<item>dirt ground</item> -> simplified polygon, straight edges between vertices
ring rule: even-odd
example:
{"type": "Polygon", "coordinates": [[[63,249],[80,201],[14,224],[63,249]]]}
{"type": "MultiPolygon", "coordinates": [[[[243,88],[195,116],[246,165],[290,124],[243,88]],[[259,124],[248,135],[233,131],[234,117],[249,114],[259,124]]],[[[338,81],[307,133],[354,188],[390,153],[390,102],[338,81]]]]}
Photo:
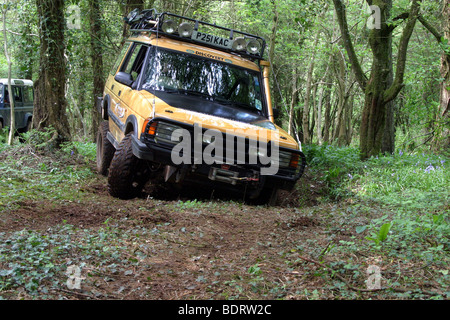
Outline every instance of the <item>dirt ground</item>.
{"type": "MultiPolygon", "coordinates": [[[[63,224],[73,225],[77,228],[94,232],[105,227],[105,221],[115,221],[114,227],[124,233],[140,233],[135,228],[158,231],[149,235],[148,231],[126,243],[126,249],[121,251],[122,259],[136,262],[127,270],[129,263],[113,272],[101,268],[95,258],[82,269],[81,289],[69,290],[61,286],[57,297],[65,299],[275,299],[305,299],[308,293],[321,289],[324,279],[304,270],[317,268],[298,259],[299,248],[312,239],[323,249],[328,245],[326,226],[319,215],[310,214],[311,210],[317,207],[322,188],[306,174],[295,192],[281,192],[277,206],[269,207],[247,205],[238,199],[216,193],[211,200],[211,190],[190,190],[186,193],[157,195],[145,192],[141,198],[125,201],[110,197],[106,188],[106,178],[98,175],[98,180],[78,187],[77,191],[85,199],[79,203],[72,201],[55,202],[26,200],[18,203],[18,208],[3,215],[0,224],[0,232],[10,233],[22,230],[34,230],[44,234],[51,233],[53,227],[63,224]],[[307,198],[298,194],[308,188],[307,198]]],[[[332,292],[328,292],[326,298],[333,298],[332,292]]],[[[64,281],[64,275],[60,275],[60,281],[64,281]]],[[[17,298],[13,293],[10,298],[17,298]]]]}
{"type": "Polygon", "coordinates": [[[12,170],[21,170],[13,178],[19,187],[13,195],[20,195],[21,188],[28,188],[26,171],[32,174],[34,196],[0,200],[0,238],[4,241],[0,249],[0,272],[0,297],[4,299],[128,300],[346,300],[427,298],[437,295],[444,296],[440,285],[429,273],[437,268],[420,262],[387,256],[367,245],[366,234],[357,229],[386,214],[385,208],[350,197],[338,201],[330,200],[328,187],[319,176],[320,172],[307,169],[293,192],[280,192],[276,206],[258,206],[244,203],[241,197],[224,192],[196,187],[188,187],[180,192],[169,191],[149,185],[140,197],[132,200],[121,200],[111,197],[107,190],[107,178],[96,173],[95,163],[72,158],[57,162],[54,158],[32,153],[25,147],[9,153],[0,154],[0,161],[19,158],[10,164],[12,170]],[[68,168],[88,171],[88,179],[72,180],[66,187],[64,179],[58,184],[49,189],[46,171],[56,170],[61,178],[68,168]],[[367,290],[368,266],[378,265],[382,274],[381,290],[367,290]],[[71,279],[67,271],[69,266],[79,267],[80,288],[70,288],[67,281],[71,279]],[[6,277],[14,264],[26,272],[6,277]],[[25,288],[34,275],[37,279],[37,289],[25,288]],[[393,291],[390,284],[399,282],[399,269],[405,275],[393,291]],[[46,265],[52,266],[49,272],[46,265]]]}

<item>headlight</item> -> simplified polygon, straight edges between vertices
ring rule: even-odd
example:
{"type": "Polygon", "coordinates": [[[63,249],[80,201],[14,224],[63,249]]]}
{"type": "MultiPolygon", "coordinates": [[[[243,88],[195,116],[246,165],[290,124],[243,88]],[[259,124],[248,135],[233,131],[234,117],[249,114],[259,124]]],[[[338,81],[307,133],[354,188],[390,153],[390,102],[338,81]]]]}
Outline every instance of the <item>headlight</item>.
{"type": "Polygon", "coordinates": [[[177,139],[172,140],[172,136],[174,131],[182,128],[178,126],[162,122],[158,122],[155,135],[155,143],[162,142],[173,144],[178,144],[181,140],[181,136],[177,139]]]}
{"type": "Polygon", "coordinates": [[[214,142],[215,142],[216,137],[213,135],[203,135],[203,140],[202,140],[204,144],[208,144],[208,145],[214,142]]]}
{"type": "MultiPolygon", "coordinates": [[[[280,149],[279,153],[279,157],[278,161],[279,167],[284,168],[288,168],[297,169],[299,161],[299,155],[295,153],[293,153],[286,151],[281,151],[280,149]]],[[[277,162],[277,159],[272,160],[277,162]]]]}
{"type": "Polygon", "coordinates": [[[149,135],[153,136],[156,143],[161,143],[161,142],[175,145],[182,141],[182,136],[177,136],[176,140],[171,138],[176,136],[173,135],[174,131],[182,128],[176,125],[171,124],[159,121],[152,122],[149,126],[148,124],[149,120],[147,120],[144,124],[143,132],[145,132],[149,135]]]}
{"type": "Polygon", "coordinates": [[[270,148],[266,145],[267,146],[263,146],[259,145],[261,146],[250,146],[248,152],[250,157],[251,157],[250,159],[262,158],[266,158],[268,153],[268,148],[270,148]]]}

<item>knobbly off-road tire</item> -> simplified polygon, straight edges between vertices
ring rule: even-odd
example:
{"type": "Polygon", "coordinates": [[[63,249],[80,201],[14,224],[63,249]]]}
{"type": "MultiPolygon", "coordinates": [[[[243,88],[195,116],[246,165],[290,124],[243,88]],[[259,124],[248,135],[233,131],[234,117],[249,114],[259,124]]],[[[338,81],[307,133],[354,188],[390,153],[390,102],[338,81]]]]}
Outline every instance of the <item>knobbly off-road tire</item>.
{"type": "Polygon", "coordinates": [[[259,195],[253,202],[257,205],[263,205],[274,206],[277,204],[279,191],[278,187],[264,187],[259,195]]]}
{"type": "Polygon", "coordinates": [[[96,152],[97,171],[102,175],[107,176],[109,167],[114,156],[115,150],[114,146],[111,143],[107,138],[107,134],[109,131],[109,123],[106,121],[104,121],[100,124],[97,136],[97,154],[96,152]]]}
{"type": "Polygon", "coordinates": [[[143,188],[148,180],[150,171],[146,162],[137,158],[132,151],[132,133],[129,133],[121,142],[118,147],[111,162],[109,169],[108,180],[108,191],[111,196],[125,200],[135,198],[141,193],[143,188]]]}
{"type": "Polygon", "coordinates": [[[32,130],[32,120],[28,120],[27,125],[24,132],[28,132],[32,130]]]}

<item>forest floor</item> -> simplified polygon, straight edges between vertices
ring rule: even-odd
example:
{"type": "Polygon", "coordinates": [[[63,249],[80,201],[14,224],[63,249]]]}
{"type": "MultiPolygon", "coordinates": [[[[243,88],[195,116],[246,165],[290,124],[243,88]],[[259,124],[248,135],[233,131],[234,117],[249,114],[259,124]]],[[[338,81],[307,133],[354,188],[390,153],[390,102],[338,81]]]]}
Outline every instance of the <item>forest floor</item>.
{"type": "MultiPolygon", "coordinates": [[[[87,299],[91,300],[130,299],[138,300],[151,299],[177,300],[272,299],[437,299],[448,298],[448,247],[442,248],[431,260],[392,253],[400,248],[380,249],[379,242],[367,240],[368,231],[363,228],[390,211],[384,206],[355,196],[330,201],[328,194],[330,190],[323,173],[308,169],[293,192],[282,192],[277,205],[272,207],[248,205],[240,199],[207,190],[196,189],[174,194],[157,195],[148,191],[139,198],[126,201],[112,198],[106,190],[106,177],[96,174],[93,158],[62,156],[33,150],[25,146],[0,150],[2,177],[0,195],[0,298],[11,300],[20,299],[87,299]],[[367,271],[378,270],[379,278],[367,271]]],[[[448,198],[440,211],[449,213],[448,198]]]]}

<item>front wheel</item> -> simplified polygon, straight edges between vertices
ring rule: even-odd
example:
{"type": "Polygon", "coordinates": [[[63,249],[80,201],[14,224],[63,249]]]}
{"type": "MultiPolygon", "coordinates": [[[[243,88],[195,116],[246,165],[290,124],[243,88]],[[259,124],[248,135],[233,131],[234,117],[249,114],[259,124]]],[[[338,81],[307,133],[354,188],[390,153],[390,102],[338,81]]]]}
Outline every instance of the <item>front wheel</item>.
{"type": "Polygon", "coordinates": [[[131,199],[139,195],[148,180],[150,171],[146,162],[137,158],[132,151],[132,132],[131,134],[126,135],[119,145],[116,151],[109,167],[108,184],[108,192],[114,197],[122,199],[131,199]]]}
{"type": "Polygon", "coordinates": [[[278,200],[279,188],[277,187],[264,187],[259,195],[255,200],[256,204],[263,205],[274,206],[277,204],[278,200]]]}
{"type": "Polygon", "coordinates": [[[30,118],[27,123],[27,125],[25,129],[25,132],[28,132],[32,130],[32,121],[30,118]]]}

